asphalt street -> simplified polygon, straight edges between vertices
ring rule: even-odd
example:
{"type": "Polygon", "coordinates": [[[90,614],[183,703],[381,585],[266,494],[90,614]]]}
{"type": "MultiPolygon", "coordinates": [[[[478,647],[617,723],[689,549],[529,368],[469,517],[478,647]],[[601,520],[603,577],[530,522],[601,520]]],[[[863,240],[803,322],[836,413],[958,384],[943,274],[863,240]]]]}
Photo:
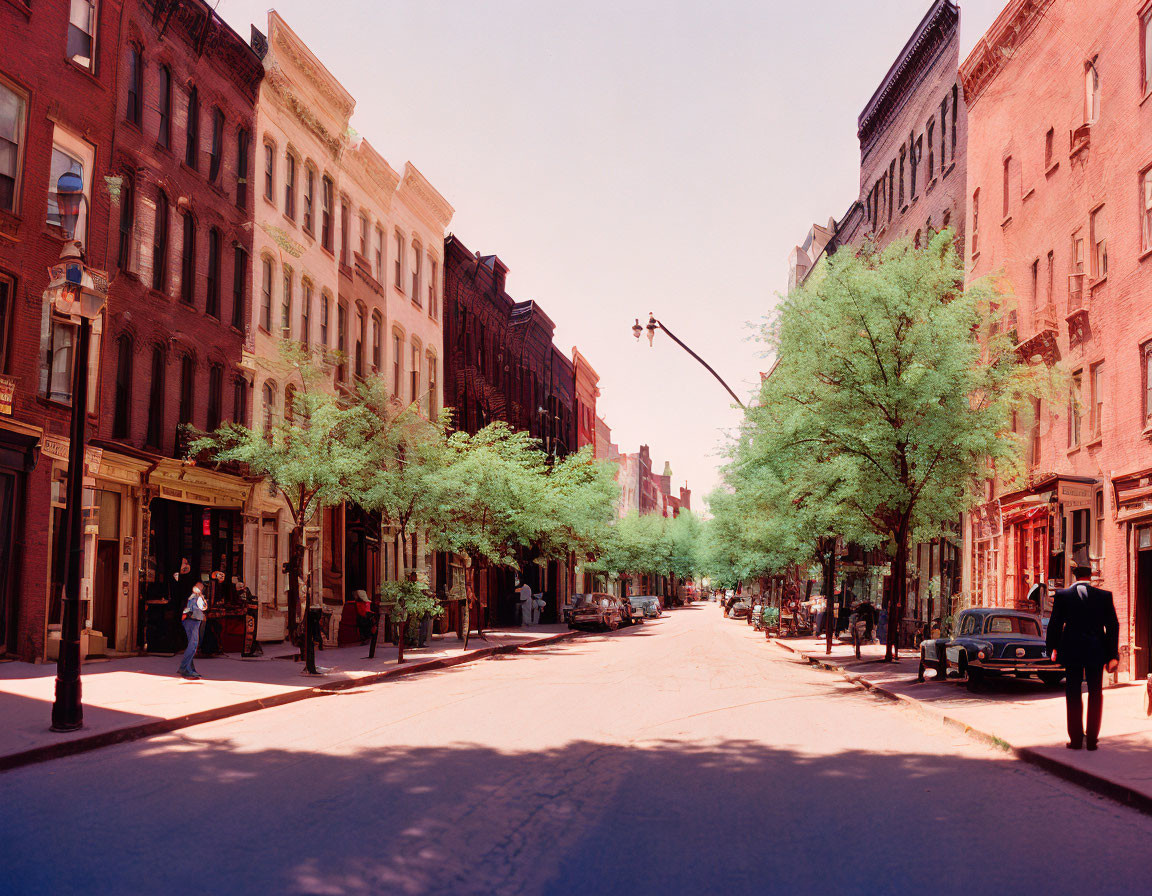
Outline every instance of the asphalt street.
{"type": "Polygon", "coordinates": [[[0,775],[0,892],[7,894],[566,894],[792,893],[1059,894],[1147,892],[1152,875],[1152,819],[1103,800],[791,658],[711,604],[682,609],[644,626],[276,708],[0,775]]]}

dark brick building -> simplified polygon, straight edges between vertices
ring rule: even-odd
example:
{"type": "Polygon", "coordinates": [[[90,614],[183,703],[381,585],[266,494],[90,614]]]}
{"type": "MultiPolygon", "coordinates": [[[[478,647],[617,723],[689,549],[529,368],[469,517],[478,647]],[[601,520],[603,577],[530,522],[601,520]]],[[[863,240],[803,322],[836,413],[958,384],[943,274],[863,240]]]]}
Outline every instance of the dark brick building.
{"type": "MultiPolygon", "coordinates": [[[[445,240],[444,287],[444,405],[454,409],[454,424],[460,429],[474,433],[491,422],[502,421],[539,439],[544,451],[559,458],[576,450],[575,373],[571,360],[553,344],[554,324],[535,301],[515,301],[506,290],[507,267],[497,256],[473,254],[454,234],[445,240]]],[[[543,619],[555,618],[556,608],[571,589],[571,564],[549,563],[545,571],[527,557],[521,572],[536,592],[543,592],[548,603],[543,619]]],[[[489,569],[488,576],[477,579],[491,619],[498,624],[515,623],[514,581],[509,573],[489,569]]]]}
{"type": "MultiPolygon", "coordinates": [[[[106,269],[112,260],[107,253],[111,197],[106,179],[110,166],[121,15],[120,1],[35,3],[12,0],[0,4],[0,163],[0,372],[3,376],[0,405],[0,651],[31,661],[45,655],[46,617],[50,603],[49,575],[50,545],[63,499],[62,460],[67,454],[74,326],[54,321],[43,295],[48,282],[48,267],[58,260],[64,241],[54,194],[57,180],[67,170],[82,175],[86,202],[76,231],[92,268],[106,269]]],[[[106,410],[94,393],[88,405],[93,423],[106,410]]],[[[94,339],[92,359],[99,358],[99,339],[94,339]]]]}

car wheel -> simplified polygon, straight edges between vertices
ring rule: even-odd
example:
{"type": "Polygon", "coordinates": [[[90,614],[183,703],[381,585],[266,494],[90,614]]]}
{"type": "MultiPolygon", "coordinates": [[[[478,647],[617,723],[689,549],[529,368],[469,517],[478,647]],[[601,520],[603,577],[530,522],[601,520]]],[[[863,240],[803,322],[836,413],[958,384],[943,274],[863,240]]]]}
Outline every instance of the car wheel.
{"type": "Polygon", "coordinates": [[[964,666],[967,673],[967,679],[966,686],[969,691],[975,692],[980,690],[984,683],[984,677],[983,670],[977,669],[971,669],[964,666]]]}
{"type": "Polygon", "coordinates": [[[614,631],[618,629],[620,625],[619,619],[609,619],[606,623],[606,628],[610,631],[614,631]]]}
{"type": "Polygon", "coordinates": [[[925,683],[926,659],[924,651],[921,651],[920,660],[918,666],[917,677],[916,679],[917,683],[925,683]]]}
{"type": "Polygon", "coordinates": [[[1040,679],[1047,687],[1055,687],[1059,685],[1064,678],[1064,674],[1059,672],[1043,672],[1038,674],[1040,679]]]}
{"type": "Polygon", "coordinates": [[[941,655],[936,664],[936,676],[938,680],[943,682],[947,681],[948,673],[948,664],[945,656],[941,655]]]}

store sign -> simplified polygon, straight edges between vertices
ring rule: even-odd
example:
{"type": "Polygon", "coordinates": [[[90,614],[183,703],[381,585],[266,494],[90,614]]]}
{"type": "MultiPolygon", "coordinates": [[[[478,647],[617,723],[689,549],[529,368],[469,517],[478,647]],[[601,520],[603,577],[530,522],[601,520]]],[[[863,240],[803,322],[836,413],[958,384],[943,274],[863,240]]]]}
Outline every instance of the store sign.
{"type": "Polygon", "coordinates": [[[42,438],[41,445],[41,449],[42,455],[56,460],[66,461],[68,459],[69,445],[69,439],[65,437],[46,435],[42,438]]]}
{"type": "Polygon", "coordinates": [[[1090,484],[1072,483],[1063,483],[1059,483],[1058,499],[1066,512],[1087,509],[1092,507],[1095,490],[1095,486],[1090,484]]]}
{"type": "Polygon", "coordinates": [[[4,376],[0,376],[0,414],[8,415],[12,414],[16,383],[15,379],[4,376]]]}

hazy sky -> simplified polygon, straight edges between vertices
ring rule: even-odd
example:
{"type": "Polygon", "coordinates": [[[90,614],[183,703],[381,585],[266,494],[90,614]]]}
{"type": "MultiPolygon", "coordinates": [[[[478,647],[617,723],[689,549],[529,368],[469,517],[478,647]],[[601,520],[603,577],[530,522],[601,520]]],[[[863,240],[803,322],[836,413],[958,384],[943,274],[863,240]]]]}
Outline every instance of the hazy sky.
{"type": "MultiPolygon", "coordinates": [[[[740,396],[751,393],[767,366],[748,324],[762,321],[786,283],[788,253],[814,222],[841,215],[858,192],[857,116],[926,10],[931,0],[826,0],[822,3],[646,0],[584,0],[580,4],[526,0],[281,0],[276,9],[358,101],[353,124],[398,170],[410,159],[457,210],[450,228],[471,250],[498,254],[509,267],[508,290],[518,300],[537,299],[557,325],[556,342],[566,351],[577,345],[601,375],[599,407],[623,452],[647,442],[658,470],[671,460],[675,485],[689,482],[696,507],[715,483],[723,433],[740,419],[728,396],[703,368],[660,333],[653,349],[631,337],[632,320],[651,311],[714,366],[740,396]]],[[[967,53],[1004,6],[1005,0],[962,1],[962,53],[967,53]]],[[[247,39],[251,22],[266,32],[268,0],[219,0],[219,13],[247,39]]]]}

